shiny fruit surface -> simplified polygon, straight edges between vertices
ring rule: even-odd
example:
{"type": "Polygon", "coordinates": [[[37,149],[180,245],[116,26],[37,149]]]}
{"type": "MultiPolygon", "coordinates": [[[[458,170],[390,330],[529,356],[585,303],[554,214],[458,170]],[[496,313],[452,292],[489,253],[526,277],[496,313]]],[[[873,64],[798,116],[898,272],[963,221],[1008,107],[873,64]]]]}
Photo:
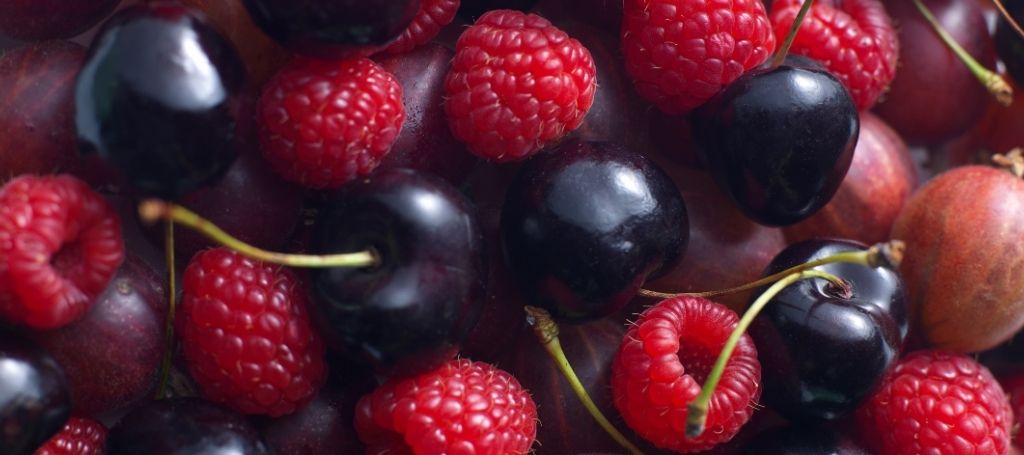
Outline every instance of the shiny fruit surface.
{"type": "Polygon", "coordinates": [[[470,202],[453,187],[438,177],[406,169],[384,169],[363,180],[354,181],[334,194],[318,220],[315,251],[319,253],[357,252],[371,248],[379,258],[379,264],[368,268],[332,268],[313,271],[314,304],[326,339],[337,348],[370,361],[380,370],[396,374],[409,374],[433,368],[454,356],[460,343],[478,316],[483,294],[485,277],[482,232],[470,202]]]}
{"type": "MultiPolygon", "coordinates": [[[[871,268],[856,264],[836,263],[816,268],[835,275],[850,283],[852,294],[846,295],[823,279],[802,280],[786,288],[770,301],[749,329],[761,360],[764,391],[762,398],[767,405],[787,418],[799,420],[834,419],[850,413],[864,400],[870,396],[900,355],[907,332],[907,305],[904,287],[897,272],[887,268],[871,268]]],[[[835,240],[813,240],[793,244],[781,252],[764,271],[766,276],[803,263],[842,252],[863,251],[868,247],[856,242],[835,240]]]]}
{"type": "Polygon", "coordinates": [[[245,76],[245,69],[233,46],[190,9],[170,3],[156,3],[126,8],[110,19],[94,41],[85,65],[78,77],[75,95],[77,130],[82,151],[96,152],[115,167],[141,192],[164,197],[176,197],[210,183],[219,178],[236,157],[233,141],[240,105],[239,96],[245,76]]]}
{"type": "Polygon", "coordinates": [[[694,131],[702,159],[722,189],[748,217],[762,224],[779,226],[794,224],[814,214],[829,201],[839,186],[849,167],[858,136],[859,120],[855,105],[841,82],[817,64],[803,58],[790,56],[782,66],[756,69],[746,73],[723,90],[697,111],[694,117],[694,131]]]}
{"type": "Polygon", "coordinates": [[[241,0],[182,0],[183,4],[203,12],[212,24],[219,28],[235,46],[247,70],[249,81],[256,86],[260,86],[272,77],[291,57],[288,51],[276,43],[254,24],[244,7],[241,0]]]}
{"type": "Polygon", "coordinates": [[[860,114],[861,128],[850,168],[832,199],[818,213],[799,223],[784,229],[787,239],[792,242],[821,237],[833,237],[856,240],[870,245],[888,240],[894,221],[918,184],[918,176],[907,147],[897,132],[872,113],[865,111],[860,114]]]}
{"type": "Polygon", "coordinates": [[[912,332],[934,347],[965,353],[989,349],[1008,339],[1024,325],[1024,288],[1018,284],[1018,272],[1024,265],[1024,245],[1019,241],[1024,235],[1024,180],[1005,170],[984,166],[973,165],[952,169],[932,180],[916,192],[895,222],[892,236],[906,242],[906,254],[901,267],[911,303],[912,332]]]}
{"type": "Polygon", "coordinates": [[[61,430],[70,415],[71,403],[66,380],[63,372],[55,360],[39,347],[10,333],[3,333],[0,337],[0,410],[0,452],[7,454],[32,453],[35,449],[61,430]]]}
{"type": "Polygon", "coordinates": [[[672,180],[652,162],[642,155],[611,143],[570,140],[528,161],[510,185],[502,212],[501,227],[505,256],[528,301],[546,308],[558,317],[574,320],[595,319],[621,309],[636,293],[648,277],[657,276],[678,260],[687,245],[688,225],[686,207],[672,180]]]}
{"type": "Polygon", "coordinates": [[[107,449],[110,455],[131,454],[165,454],[169,455],[206,454],[231,454],[264,455],[270,453],[255,428],[240,415],[195,398],[172,398],[148,402],[136,408],[126,415],[108,432],[107,449]]]}

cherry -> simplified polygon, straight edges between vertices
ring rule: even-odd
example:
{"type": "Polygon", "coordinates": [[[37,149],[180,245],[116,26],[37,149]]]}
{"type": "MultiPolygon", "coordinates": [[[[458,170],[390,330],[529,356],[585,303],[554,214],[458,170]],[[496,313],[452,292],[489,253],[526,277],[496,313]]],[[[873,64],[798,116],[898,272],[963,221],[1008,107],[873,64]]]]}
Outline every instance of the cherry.
{"type": "Polygon", "coordinates": [[[222,175],[236,155],[232,145],[240,103],[239,96],[244,77],[244,68],[232,45],[189,9],[169,2],[135,6],[122,10],[109,20],[96,38],[84,67],[78,77],[76,91],[76,122],[80,143],[86,151],[95,151],[121,172],[130,183],[143,192],[168,197],[175,197],[210,183],[222,175]]]}
{"type": "Polygon", "coordinates": [[[0,417],[0,452],[12,454],[30,453],[62,429],[70,415],[71,403],[65,376],[57,362],[39,347],[4,329],[0,334],[0,417]]]}
{"type": "Polygon", "coordinates": [[[362,394],[372,391],[349,387],[339,388],[328,385],[306,406],[292,414],[271,420],[261,430],[264,439],[269,448],[278,454],[336,454],[363,453],[365,449],[358,438],[353,424],[356,403],[362,394]]]}
{"type": "Polygon", "coordinates": [[[242,4],[242,0],[182,0],[182,3],[205,13],[211,23],[218,27],[234,45],[246,67],[250,83],[257,88],[271,78],[290,58],[289,52],[275,42],[256,26],[242,4]]]}
{"type": "Polygon", "coordinates": [[[73,37],[99,22],[119,4],[121,0],[93,0],[89,1],[71,0],[6,0],[0,3],[0,35],[21,40],[42,40],[73,37]]]}
{"type": "Polygon", "coordinates": [[[838,188],[850,165],[859,129],[859,121],[855,105],[841,82],[817,64],[804,58],[789,56],[782,65],[749,71],[732,83],[698,110],[694,118],[694,131],[700,155],[721,188],[749,218],[766,225],[790,225],[807,218],[826,204],[838,188]]]}
{"type": "Polygon", "coordinates": [[[354,355],[370,360],[378,370],[392,374],[411,374],[433,368],[452,357],[478,315],[483,295],[485,278],[482,234],[471,203],[454,188],[438,177],[406,169],[383,169],[367,178],[350,183],[331,197],[318,220],[314,251],[318,253],[342,253],[372,249],[378,258],[378,265],[367,268],[338,267],[314,270],[312,276],[315,312],[328,342],[354,355]]]}
{"type": "MultiPolygon", "coordinates": [[[[5,53],[0,50],[0,90],[5,94],[0,103],[0,182],[6,181],[9,177],[27,173],[56,173],[69,167],[77,157],[73,116],[73,80],[85,58],[85,50],[80,45],[63,41],[50,41],[24,46],[5,53]]],[[[5,16],[0,11],[0,21],[5,16]]]]}
{"type": "MultiPolygon", "coordinates": [[[[943,42],[911,1],[888,2],[887,8],[897,26],[900,47],[901,63],[889,90],[874,111],[897,131],[911,144],[934,145],[961,134],[977,121],[991,101],[991,97],[967,68],[943,42]]],[[[972,56],[988,68],[993,67],[995,52],[979,3],[972,0],[924,0],[925,4],[945,30],[972,56]]]]}
{"type": "Polygon", "coordinates": [[[402,86],[406,117],[395,143],[383,160],[379,167],[407,167],[431,172],[455,184],[464,180],[477,160],[451,132],[443,107],[444,83],[454,55],[453,51],[435,43],[428,43],[407,53],[381,58],[379,64],[387,71],[393,74],[402,86]]]}
{"type": "Polygon", "coordinates": [[[821,237],[835,237],[856,240],[870,245],[887,240],[895,219],[918,184],[918,177],[907,146],[896,132],[875,115],[866,111],[860,113],[861,129],[850,168],[833,198],[818,213],[799,223],[785,228],[786,237],[790,242],[821,237]]]}
{"type": "Polygon", "coordinates": [[[242,0],[255,23],[272,38],[293,52],[316,56],[338,56],[364,46],[383,46],[401,34],[412,21],[420,6],[422,0],[379,0],[372,2],[357,0],[307,0],[299,2],[288,0],[242,0]]]}
{"type": "Polygon", "coordinates": [[[75,413],[100,417],[128,407],[148,396],[156,385],[157,373],[163,351],[163,334],[166,304],[163,295],[164,280],[151,267],[135,256],[129,255],[120,269],[83,319],[61,329],[33,334],[33,339],[50,352],[61,366],[67,377],[75,413]]]}
{"type": "Polygon", "coordinates": [[[108,433],[107,450],[111,455],[128,454],[171,454],[175,455],[198,454],[232,454],[237,453],[259,455],[270,453],[255,428],[240,415],[196,398],[172,398],[148,402],[134,409],[121,419],[108,433]]]}
{"type": "Polygon", "coordinates": [[[1017,163],[1024,159],[1012,155],[1006,158],[1014,173],[992,167],[976,165],[954,168],[931,180],[914,194],[897,219],[893,229],[893,237],[907,241],[906,257],[901,268],[911,302],[912,330],[922,340],[935,347],[960,352],[974,352],[991,348],[1008,339],[1024,325],[1024,289],[1017,284],[1016,270],[1024,265],[1019,239],[1024,235],[1024,224],[1019,222],[1024,216],[1024,180],[1017,176],[1024,172],[1017,163]]]}
{"type": "MultiPolygon", "coordinates": [[[[772,299],[751,325],[749,333],[758,349],[764,387],[763,401],[775,411],[790,419],[834,419],[852,411],[874,391],[900,354],[908,328],[905,290],[897,272],[884,267],[872,268],[857,264],[835,263],[815,268],[842,278],[850,285],[850,295],[834,288],[825,280],[802,280],[784,289],[772,299]]],[[[835,240],[812,240],[794,244],[779,253],[764,272],[770,275],[807,262],[843,252],[867,250],[866,246],[855,242],[835,240]]]]}
{"type": "Polygon", "coordinates": [[[527,299],[565,319],[578,320],[598,318],[621,309],[632,298],[647,279],[665,272],[681,255],[687,245],[688,227],[686,207],[671,179],[647,158],[631,150],[609,143],[570,140],[528,161],[510,185],[502,213],[501,228],[506,258],[527,299]]]}
{"type": "Polygon", "coordinates": [[[848,436],[827,427],[818,427],[810,425],[790,424],[772,428],[760,433],[748,442],[740,455],[870,455],[869,451],[863,448],[848,436]]]}

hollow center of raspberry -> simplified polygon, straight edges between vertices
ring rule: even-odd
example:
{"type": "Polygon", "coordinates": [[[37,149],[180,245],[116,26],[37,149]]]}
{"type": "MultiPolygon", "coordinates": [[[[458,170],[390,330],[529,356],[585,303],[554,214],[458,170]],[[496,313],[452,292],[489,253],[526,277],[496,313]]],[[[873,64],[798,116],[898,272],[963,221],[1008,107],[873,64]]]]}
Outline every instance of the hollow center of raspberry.
{"type": "Polygon", "coordinates": [[[703,384],[711,371],[717,358],[718,354],[696,340],[689,340],[683,337],[680,341],[680,348],[678,352],[679,359],[685,370],[685,374],[691,376],[699,384],[703,384]]]}
{"type": "Polygon", "coordinates": [[[84,260],[84,251],[81,242],[76,241],[63,244],[60,249],[51,256],[50,263],[51,267],[60,275],[64,277],[75,274],[76,270],[80,269],[84,260]]]}

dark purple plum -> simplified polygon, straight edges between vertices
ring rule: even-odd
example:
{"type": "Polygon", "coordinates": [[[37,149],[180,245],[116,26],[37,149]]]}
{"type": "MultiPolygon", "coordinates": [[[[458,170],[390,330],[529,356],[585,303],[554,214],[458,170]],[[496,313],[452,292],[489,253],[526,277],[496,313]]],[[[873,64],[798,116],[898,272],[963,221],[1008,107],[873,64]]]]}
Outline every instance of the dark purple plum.
{"type": "Polygon", "coordinates": [[[403,88],[403,99],[406,115],[401,131],[391,149],[380,164],[380,168],[401,167],[412,168],[434,173],[455,184],[462,182],[478,160],[452,134],[443,108],[444,84],[454,55],[453,51],[437,43],[428,43],[409,52],[381,58],[378,63],[386,70],[394,75],[403,88]]]}
{"type": "Polygon", "coordinates": [[[364,179],[350,183],[332,195],[321,212],[314,238],[314,251],[323,254],[373,250],[379,258],[379,265],[373,267],[316,269],[312,273],[313,298],[318,322],[330,344],[353,355],[370,361],[378,371],[390,374],[410,374],[435,367],[455,355],[461,342],[478,317],[485,287],[486,272],[482,234],[473,206],[460,192],[439,177],[407,169],[383,169],[364,179]]]}
{"type": "Polygon", "coordinates": [[[693,129],[701,158],[721,188],[748,217],[762,224],[780,226],[794,224],[812,215],[827,204],[840,185],[850,165],[858,136],[859,120],[857,109],[842,83],[819,65],[807,59],[791,56],[779,67],[764,67],[747,72],[728,86],[697,111],[693,118],[693,129]]]}
{"type": "Polygon", "coordinates": [[[111,13],[121,0],[5,0],[0,3],[0,36],[32,41],[73,37],[85,31],[111,13]]]}
{"type": "Polygon", "coordinates": [[[31,454],[44,442],[61,430],[70,415],[71,409],[71,400],[64,374],[57,362],[41,348],[15,334],[0,330],[0,363],[0,439],[0,454],[31,454]]]}
{"type": "Polygon", "coordinates": [[[786,425],[766,430],[753,437],[742,450],[741,455],[868,455],[872,453],[863,448],[851,438],[830,428],[804,425],[786,425]]]}
{"type": "Polygon", "coordinates": [[[52,354],[66,374],[76,414],[101,417],[126,408],[150,395],[154,388],[164,348],[163,334],[166,309],[164,293],[164,280],[149,266],[134,255],[128,255],[125,262],[83,319],[59,329],[35,334],[34,339],[52,354]]]}
{"type": "MultiPolygon", "coordinates": [[[[851,412],[872,394],[901,353],[908,330],[907,301],[904,286],[897,271],[885,267],[871,268],[857,264],[835,263],[817,267],[843,279],[851,285],[853,295],[845,295],[824,279],[802,280],[786,288],[770,301],[751,326],[749,332],[758,349],[764,388],[761,401],[778,413],[792,420],[835,419],[851,412]]],[[[769,275],[806,262],[842,252],[866,250],[866,246],[857,242],[841,240],[809,240],[791,245],[776,256],[766,269],[764,275],[769,275]]]]}
{"type": "Polygon", "coordinates": [[[385,45],[402,33],[411,22],[421,5],[421,0],[377,0],[370,2],[359,0],[242,0],[254,22],[272,38],[293,52],[317,56],[339,56],[365,46],[380,46],[385,45]]]}
{"type": "Polygon", "coordinates": [[[5,94],[0,99],[0,182],[6,181],[8,177],[26,173],[39,174],[59,172],[69,167],[78,156],[73,115],[74,79],[85,58],[85,49],[78,44],[62,41],[50,41],[25,46],[6,52],[0,51],[0,93],[5,94]]]}
{"type": "Polygon", "coordinates": [[[126,8],[113,16],[95,38],[86,62],[76,82],[76,125],[82,151],[99,153],[139,191],[163,197],[176,197],[213,182],[223,174],[236,156],[234,140],[245,76],[245,68],[231,43],[190,9],[173,3],[154,3],[126,8]]]}
{"type": "Polygon", "coordinates": [[[133,455],[137,454],[160,455],[190,455],[194,454],[223,455],[233,454],[262,455],[271,453],[265,445],[256,429],[240,415],[196,398],[173,398],[147,402],[128,413],[108,432],[107,451],[110,455],[133,455]]]}
{"type": "Polygon", "coordinates": [[[688,236],[688,222],[685,204],[672,180],[649,159],[633,151],[611,143],[570,140],[533,158],[524,164],[508,190],[501,217],[503,249],[511,271],[517,279],[527,300],[550,311],[558,317],[569,320],[593,319],[613,313],[628,303],[647,279],[664,272],[679,259],[686,247],[688,236]]]}

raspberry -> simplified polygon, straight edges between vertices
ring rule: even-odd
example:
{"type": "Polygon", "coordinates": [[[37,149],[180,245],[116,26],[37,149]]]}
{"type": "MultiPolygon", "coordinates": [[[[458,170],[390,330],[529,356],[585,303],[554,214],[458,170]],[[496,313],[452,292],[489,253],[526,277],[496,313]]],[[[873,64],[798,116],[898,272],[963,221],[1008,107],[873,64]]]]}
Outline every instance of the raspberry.
{"type": "Polygon", "coordinates": [[[492,10],[483,15],[459,37],[453,62],[445,84],[447,99],[444,106],[454,135],[467,144],[472,152],[484,158],[500,162],[523,159],[579,127],[593,103],[596,89],[596,68],[590,52],[582,45],[542,17],[511,10],[492,10]]]}
{"type": "Polygon", "coordinates": [[[987,369],[970,358],[962,355],[940,351],[919,351],[910,354],[900,361],[878,390],[857,413],[858,427],[880,454],[921,454],[925,453],[960,454],[1006,454],[1010,446],[1010,431],[1013,420],[1009,403],[1001,388],[987,369]]]}
{"type": "Polygon", "coordinates": [[[396,78],[369,59],[358,57],[339,61],[331,60],[297,59],[284,68],[265,85],[259,105],[260,142],[263,153],[277,171],[287,179],[311,188],[336,188],[356,178],[367,175],[377,167],[398,136],[405,118],[402,88],[396,78]]]}
{"type": "Polygon", "coordinates": [[[621,31],[621,45],[625,58],[627,72],[633,80],[639,94],[665,112],[671,114],[683,113],[698,107],[746,71],[765,62],[774,50],[776,42],[762,2],[758,0],[727,0],[706,2],[697,0],[625,0],[623,21],[621,31]]]}
{"type": "MultiPolygon", "coordinates": [[[[794,40],[790,52],[810,57],[820,62],[846,86],[860,110],[870,109],[895,76],[898,58],[898,41],[892,22],[880,0],[822,0],[814,3],[804,19],[794,40]]],[[[803,0],[777,0],[773,3],[771,17],[775,35],[781,42],[788,33],[802,4],[803,0]]]]}
{"type": "Polygon", "coordinates": [[[212,401],[225,404],[243,413],[276,416],[291,413],[310,401],[325,381],[326,373],[323,342],[313,328],[307,313],[307,297],[297,278],[288,270],[249,259],[222,247],[196,253],[184,273],[182,301],[179,316],[179,331],[189,371],[207,397],[212,401]]]}
{"type": "Polygon", "coordinates": [[[437,36],[442,27],[452,22],[460,5],[460,0],[423,0],[416,16],[403,33],[384,50],[388,53],[398,54],[410,51],[416,47],[425,43],[437,36]]]}
{"type": "Polygon", "coordinates": [[[98,294],[103,291],[123,260],[124,252],[120,220],[106,201],[83,182],[71,176],[26,176],[13,179],[0,189],[0,316],[9,321],[41,329],[52,329],[69,323],[84,315],[98,294]]]}
{"type": "Polygon", "coordinates": [[[105,453],[105,446],[107,430],[101,423],[87,418],[71,417],[60,432],[55,435],[42,446],[36,450],[35,455],[99,455],[105,453]]]}
{"type": "Polygon", "coordinates": [[[454,358],[435,370],[410,378],[391,380],[362,398],[357,405],[355,425],[360,438],[367,446],[366,453],[463,454],[525,454],[529,452],[536,435],[537,414],[536,406],[528,392],[508,373],[489,364],[454,358]]]}
{"type": "Polygon", "coordinates": [[[628,425],[641,436],[658,447],[684,453],[703,451],[731,439],[750,418],[761,392],[760,366],[752,339],[744,333],[737,345],[710,400],[705,431],[695,439],[685,438],[687,407],[697,396],[725,343],[740,318],[725,306],[698,297],[678,297],[663,301],[645,311],[627,332],[612,364],[612,386],[614,403],[628,425]]]}

